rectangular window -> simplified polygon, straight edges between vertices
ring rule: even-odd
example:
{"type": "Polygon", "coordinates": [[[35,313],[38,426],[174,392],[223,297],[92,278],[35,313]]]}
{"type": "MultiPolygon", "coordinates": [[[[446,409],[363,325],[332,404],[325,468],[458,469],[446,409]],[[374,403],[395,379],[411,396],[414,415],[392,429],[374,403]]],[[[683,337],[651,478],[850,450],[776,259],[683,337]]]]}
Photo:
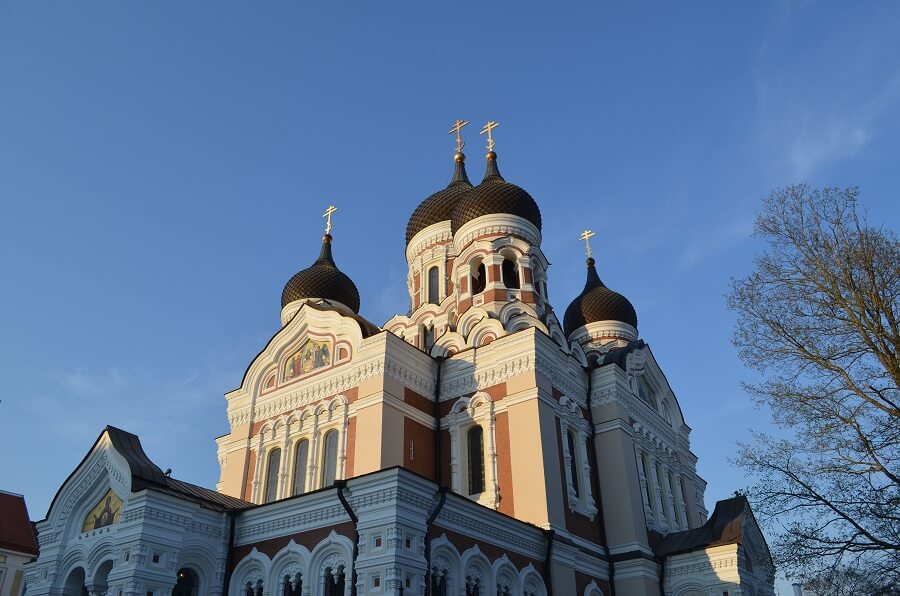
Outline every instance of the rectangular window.
{"type": "Polygon", "coordinates": [[[479,426],[474,426],[467,432],[467,440],[468,456],[467,460],[468,468],[468,495],[476,495],[484,492],[484,466],[483,443],[483,429],[479,426]]]}

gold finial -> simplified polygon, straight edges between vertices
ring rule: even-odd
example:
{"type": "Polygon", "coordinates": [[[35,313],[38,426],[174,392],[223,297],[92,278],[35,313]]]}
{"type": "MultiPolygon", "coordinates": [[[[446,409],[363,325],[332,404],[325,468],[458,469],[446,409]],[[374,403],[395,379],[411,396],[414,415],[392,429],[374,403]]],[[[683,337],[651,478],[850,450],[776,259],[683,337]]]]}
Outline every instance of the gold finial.
{"type": "Polygon", "coordinates": [[[489,152],[492,152],[495,144],[492,138],[492,130],[498,126],[499,126],[499,122],[489,121],[480,132],[479,134],[487,134],[488,142],[487,148],[489,152]]]}
{"type": "Polygon", "coordinates": [[[589,239],[597,234],[589,230],[584,230],[580,237],[580,239],[584,240],[586,244],[586,249],[588,258],[592,258],[592,251],[589,240],[589,239]]]}
{"type": "Polygon", "coordinates": [[[332,228],[331,218],[332,214],[338,209],[334,205],[330,205],[327,209],[323,215],[323,217],[327,218],[326,225],[325,234],[329,235],[332,228]]]}
{"type": "Polygon", "coordinates": [[[456,152],[461,153],[465,145],[461,137],[461,129],[465,126],[469,124],[469,122],[464,120],[456,120],[453,127],[451,129],[448,134],[452,134],[456,133],[456,152]]]}

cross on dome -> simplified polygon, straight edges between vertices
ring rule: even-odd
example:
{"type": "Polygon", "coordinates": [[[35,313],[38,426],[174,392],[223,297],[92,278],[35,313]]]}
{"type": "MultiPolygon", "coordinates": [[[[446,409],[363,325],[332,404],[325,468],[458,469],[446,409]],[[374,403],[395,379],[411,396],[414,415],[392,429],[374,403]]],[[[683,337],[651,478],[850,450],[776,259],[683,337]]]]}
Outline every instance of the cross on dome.
{"type": "Polygon", "coordinates": [[[479,134],[487,134],[488,143],[487,147],[489,152],[493,152],[493,150],[495,143],[492,138],[492,130],[497,127],[501,123],[493,121],[490,121],[485,124],[483,128],[479,134]]]}
{"type": "Polygon", "coordinates": [[[330,205],[326,210],[322,217],[327,218],[326,225],[325,233],[326,235],[330,234],[331,228],[332,230],[331,215],[338,210],[334,205],[330,205]]]}
{"type": "Polygon", "coordinates": [[[585,229],[580,236],[580,239],[585,241],[587,256],[588,258],[592,258],[592,250],[590,244],[590,238],[597,235],[592,231],[585,229]]]}
{"type": "Polygon", "coordinates": [[[467,121],[458,119],[454,124],[448,134],[452,134],[456,133],[456,152],[461,154],[463,147],[464,149],[465,144],[461,137],[461,129],[470,123],[467,121]]]}

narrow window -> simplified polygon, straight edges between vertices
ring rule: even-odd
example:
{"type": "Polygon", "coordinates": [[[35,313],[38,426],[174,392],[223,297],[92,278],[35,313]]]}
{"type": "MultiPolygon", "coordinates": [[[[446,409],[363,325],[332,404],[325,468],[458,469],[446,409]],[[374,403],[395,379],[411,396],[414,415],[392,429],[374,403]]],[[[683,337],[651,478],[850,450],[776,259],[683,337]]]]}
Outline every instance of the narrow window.
{"type": "Polygon", "coordinates": [[[483,429],[479,426],[474,426],[467,432],[468,462],[468,481],[469,495],[481,494],[484,490],[484,468],[483,445],[483,429]]]}
{"type": "Polygon", "coordinates": [[[647,462],[645,455],[641,455],[641,463],[642,473],[644,477],[644,496],[652,513],[654,510],[654,505],[653,501],[650,497],[649,486],[650,480],[647,462]]]}
{"type": "Polygon", "coordinates": [[[423,336],[423,348],[426,352],[430,352],[431,349],[434,345],[435,341],[434,326],[430,325],[424,326],[424,324],[422,328],[423,336]]]}
{"type": "Polygon", "coordinates": [[[282,596],[300,596],[302,592],[302,572],[297,571],[293,576],[289,574],[284,575],[282,585],[282,596]]]}
{"type": "Polygon", "coordinates": [[[678,506],[676,496],[674,476],[670,472],[668,477],[670,492],[673,500],[673,504],[675,520],[676,524],[680,527],[682,526],[682,518],[680,510],[678,506]]]}
{"type": "Polygon", "coordinates": [[[330,430],[325,434],[324,443],[322,469],[322,486],[332,486],[336,477],[337,455],[337,441],[338,435],[336,430],[330,430]]]}
{"type": "Polygon", "coordinates": [[[570,458],[569,465],[572,486],[576,497],[580,499],[580,491],[578,470],[576,450],[575,451],[576,442],[574,433],[572,431],[568,431],[567,435],[568,449],[570,458]]]}
{"type": "Polygon", "coordinates": [[[335,570],[330,567],[325,567],[324,580],[325,596],[343,596],[345,592],[345,579],[343,566],[338,566],[335,570]]]}
{"type": "Polygon", "coordinates": [[[479,260],[473,262],[471,266],[471,279],[472,295],[476,295],[482,293],[486,286],[486,270],[483,261],[479,259],[479,260]]]}
{"type": "Polygon", "coordinates": [[[657,484],[660,496],[662,503],[662,513],[668,522],[669,520],[669,513],[667,504],[666,493],[663,483],[664,481],[664,477],[662,473],[662,469],[658,463],[656,467],[657,477],[657,484]]]}
{"type": "Polygon", "coordinates": [[[274,501],[277,495],[277,489],[281,450],[278,447],[269,451],[265,490],[265,497],[264,502],[267,503],[274,501]]]}
{"type": "Polygon", "coordinates": [[[432,304],[439,304],[439,270],[437,266],[434,266],[428,269],[428,302],[432,304]]]}
{"type": "Polygon", "coordinates": [[[515,289],[520,288],[518,269],[516,262],[511,257],[505,257],[502,266],[502,279],[506,288],[515,289]]]}
{"type": "Polygon", "coordinates": [[[293,495],[298,495],[304,493],[306,488],[305,486],[307,471],[307,464],[309,448],[309,440],[303,439],[297,443],[295,450],[294,468],[293,475],[293,495]]]}

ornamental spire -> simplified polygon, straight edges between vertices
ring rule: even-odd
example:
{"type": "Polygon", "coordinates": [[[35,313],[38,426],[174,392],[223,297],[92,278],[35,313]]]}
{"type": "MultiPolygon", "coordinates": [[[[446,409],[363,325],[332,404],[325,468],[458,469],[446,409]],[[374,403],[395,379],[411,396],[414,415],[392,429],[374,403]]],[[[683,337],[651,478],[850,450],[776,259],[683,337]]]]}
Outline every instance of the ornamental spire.
{"type": "Polygon", "coordinates": [[[487,134],[488,143],[487,146],[489,153],[492,153],[495,145],[495,143],[492,137],[492,130],[499,126],[500,122],[490,121],[485,124],[483,128],[479,134],[487,134]]]}
{"type": "Polygon", "coordinates": [[[331,219],[332,214],[338,210],[334,205],[330,205],[323,214],[323,217],[326,218],[326,223],[325,234],[329,235],[332,228],[332,224],[331,219]]]}

